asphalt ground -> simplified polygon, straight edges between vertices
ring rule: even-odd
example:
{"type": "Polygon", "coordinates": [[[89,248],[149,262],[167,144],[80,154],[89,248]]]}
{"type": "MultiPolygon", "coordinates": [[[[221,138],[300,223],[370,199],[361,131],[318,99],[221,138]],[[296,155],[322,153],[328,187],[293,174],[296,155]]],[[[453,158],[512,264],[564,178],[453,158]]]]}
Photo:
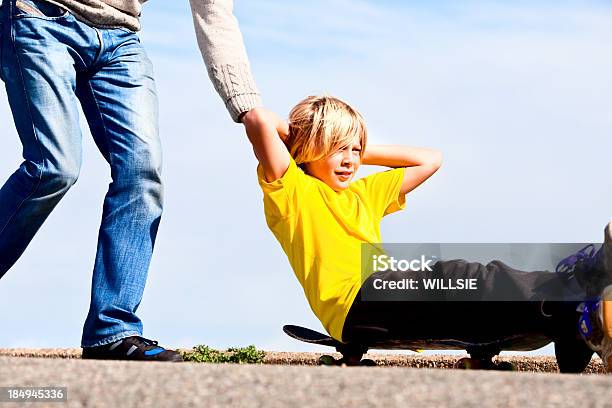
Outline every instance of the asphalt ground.
{"type": "Polygon", "coordinates": [[[453,406],[552,407],[583,406],[592,407],[612,407],[612,376],[597,374],[574,375],[551,373],[445,370],[426,368],[396,367],[332,367],[265,364],[249,365],[186,363],[169,363],[81,360],[77,358],[42,358],[1,356],[0,361],[0,387],[28,386],[35,387],[67,387],[66,402],[0,403],[0,407],[32,406],[69,407],[345,407],[359,406],[374,407],[416,406],[433,407],[453,406]]]}

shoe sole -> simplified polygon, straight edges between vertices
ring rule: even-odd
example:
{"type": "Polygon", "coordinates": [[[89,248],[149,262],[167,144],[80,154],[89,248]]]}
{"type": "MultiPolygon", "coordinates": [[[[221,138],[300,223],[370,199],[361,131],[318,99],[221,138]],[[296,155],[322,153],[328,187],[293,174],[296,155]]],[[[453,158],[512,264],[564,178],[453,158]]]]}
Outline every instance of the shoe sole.
{"type": "Polygon", "coordinates": [[[607,356],[605,363],[607,373],[612,373],[612,285],[605,288],[602,294],[601,309],[601,318],[603,335],[604,337],[602,343],[602,350],[607,356]]]}
{"type": "MultiPolygon", "coordinates": [[[[604,338],[603,343],[612,343],[612,301],[608,300],[603,302],[602,316],[603,324],[603,330],[604,338]]],[[[612,354],[607,356],[606,372],[612,373],[612,354]]]]}
{"type": "Polygon", "coordinates": [[[182,362],[186,362],[182,357],[178,357],[169,359],[160,359],[156,360],[152,359],[133,359],[123,358],[119,356],[115,356],[107,357],[108,356],[100,357],[97,356],[95,357],[88,356],[84,357],[82,355],[81,359],[86,360],[103,360],[122,361],[147,362],[145,361],[166,362],[175,363],[182,362]]]}
{"type": "MultiPolygon", "coordinates": [[[[608,286],[602,293],[602,323],[603,333],[605,337],[605,342],[612,343],[612,287],[608,286]]],[[[604,269],[608,275],[612,275],[612,222],[609,222],[605,228],[604,241],[604,269]]],[[[612,373],[612,354],[607,357],[607,371],[612,373]]]]}
{"type": "Polygon", "coordinates": [[[86,360],[103,360],[126,361],[146,361],[169,362],[183,362],[185,361],[181,355],[175,355],[169,358],[165,359],[152,359],[154,358],[146,359],[140,359],[128,358],[123,355],[90,355],[86,353],[84,355],[82,352],[81,359],[86,360]]]}

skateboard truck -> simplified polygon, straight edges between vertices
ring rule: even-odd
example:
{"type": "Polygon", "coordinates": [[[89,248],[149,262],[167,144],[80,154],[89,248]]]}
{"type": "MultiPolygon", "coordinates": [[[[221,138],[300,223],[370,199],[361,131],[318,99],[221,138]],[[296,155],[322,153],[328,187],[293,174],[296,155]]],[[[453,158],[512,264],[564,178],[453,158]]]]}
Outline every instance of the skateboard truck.
{"type": "MultiPolygon", "coordinates": [[[[359,366],[360,365],[372,365],[368,363],[373,360],[368,359],[362,360],[363,355],[367,353],[368,349],[367,347],[358,344],[350,343],[340,344],[336,346],[336,350],[342,355],[342,359],[335,360],[335,365],[359,366]]],[[[325,365],[330,365],[324,363],[330,359],[322,361],[320,360],[325,356],[323,356],[318,360],[325,365]]]]}
{"type": "Polygon", "coordinates": [[[454,364],[454,368],[461,369],[475,369],[498,370],[516,371],[517,367],[513,364],[509,362],[501,362],[497,363],[493,362],[493,357],[497,356],[501,351],[501,349],[497,347],[467,347],[466,350],[470,357],[460,359],[454,364]]]}

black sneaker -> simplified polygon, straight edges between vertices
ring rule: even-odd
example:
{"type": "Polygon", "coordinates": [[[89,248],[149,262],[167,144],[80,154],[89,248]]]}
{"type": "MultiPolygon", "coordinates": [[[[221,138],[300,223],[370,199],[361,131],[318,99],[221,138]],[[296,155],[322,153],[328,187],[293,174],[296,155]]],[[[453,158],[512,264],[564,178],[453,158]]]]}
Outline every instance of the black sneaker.
{"type": "Polygon", "coordinates": [[[172,350],[168,350],[158,345],[157,341],[150,340],[139,336],[132,336],[117,341],[113,343],[94,347],[83,347],[82,359],[99,359],[122,360],[158,361],[183,362],[182,356],[179,352],[172,350]]]}

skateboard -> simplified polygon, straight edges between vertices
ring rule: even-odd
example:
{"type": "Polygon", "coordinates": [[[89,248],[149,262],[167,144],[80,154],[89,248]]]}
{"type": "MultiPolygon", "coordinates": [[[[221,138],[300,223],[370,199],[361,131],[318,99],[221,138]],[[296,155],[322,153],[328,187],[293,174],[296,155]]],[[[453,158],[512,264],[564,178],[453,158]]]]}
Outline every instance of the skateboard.
{"type": "MultiPolygon", "coordinates": [[[[529,351],[537,349],[549,344],[553,340],[546,336],[538,334],[523,334],[511,336],[486,342],[472,342],[454,339],[396,339],[389,337],[385,329],[366,327],[362,328],[363,336],[359,336],[361,340],[355,342],[343,343],[315,330],[295,325],[285,325],[282,330],[291,337],[299,341],[331,347],[335,348],[342,356],[339,360],[330,355],[322,355],[319,360],[319,365],[376,366],[376,361],[361,358],[369,349],[404,350],[418,351],[423,350],[465,350],[471,356],[457,361],[454,367],[461,369],[478,369],[516,371],[517,367],[509,362],[493,362],[493,357],[497,356],[502,351],[529,351]]],[[[580,373],[586,368],[590,361],[593,353],[581,339],[568,338],[555,340],[555,352],[560,372],[565,373],[580,373]]]]}

